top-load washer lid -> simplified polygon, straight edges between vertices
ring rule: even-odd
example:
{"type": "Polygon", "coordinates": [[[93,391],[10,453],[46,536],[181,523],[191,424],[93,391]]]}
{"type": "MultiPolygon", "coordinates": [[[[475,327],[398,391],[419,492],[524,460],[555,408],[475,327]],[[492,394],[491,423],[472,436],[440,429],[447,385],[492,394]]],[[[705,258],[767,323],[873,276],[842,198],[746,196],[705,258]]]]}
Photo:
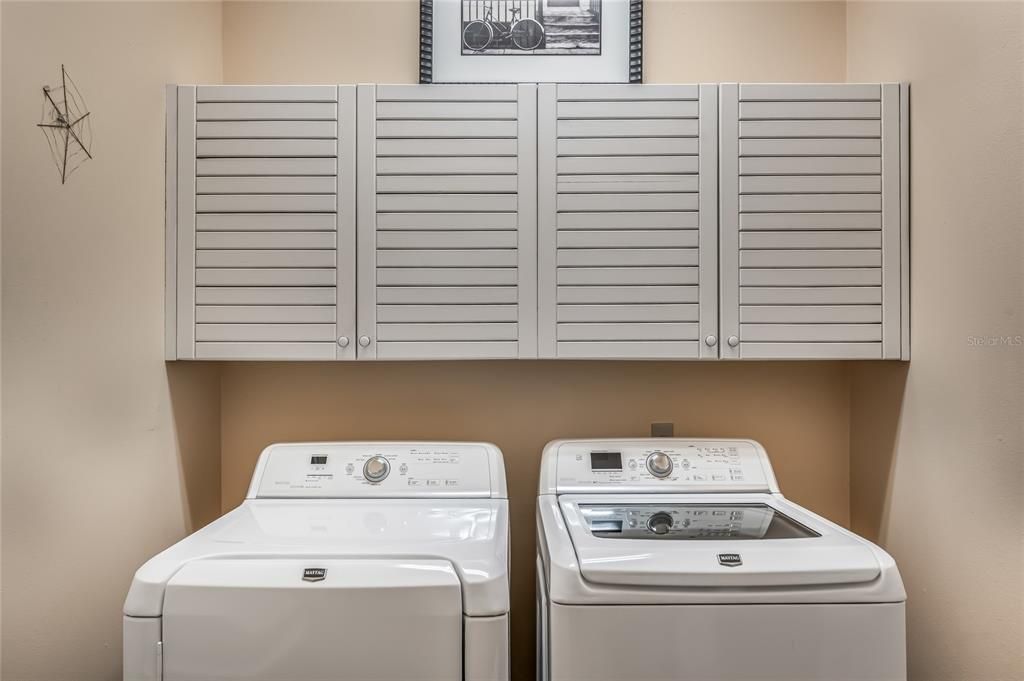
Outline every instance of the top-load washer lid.
{"type": "Polygon", "coordinates": [[[613,496],[567,495],[559,497],[558,502],[577,555],[582,577],[590,583],[638,586],[684,587],[793,587],[871,582],[880,575],[880,565],[869,543],[815,517],[795,505],[770,495],[645,495],[613,496]]]}
{"type": "Polygon", "coordinates": [[[597,503],[578,504],[578,508],[593,536],[614,539],[700,540],[728,540],[791,539],[819,537],[819,534],[764,503],[688,503],[607,504],[597,503]]]}

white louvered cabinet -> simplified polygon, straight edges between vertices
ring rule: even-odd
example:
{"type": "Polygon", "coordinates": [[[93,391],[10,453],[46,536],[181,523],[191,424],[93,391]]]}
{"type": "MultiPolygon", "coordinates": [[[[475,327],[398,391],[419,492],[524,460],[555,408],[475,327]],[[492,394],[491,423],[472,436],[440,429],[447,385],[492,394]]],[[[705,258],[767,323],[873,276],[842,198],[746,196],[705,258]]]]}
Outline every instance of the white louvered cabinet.
{"type": "Polygon", "coordinates": [[[538,333],[541,358],[717,358],[717,87],[713,85],[621,85],[541,84],[538,97],[538,333]]]}
{"type": "Polygon", "coordinates": [[[203,360],[660,359],[909,359],[909,90],[906,84],[800,84],[626,85],[545,83],[509,85],[173,86],[167,87],[166,358],[203,360]]]}
{"type": "Polygon", "coordinates": [[[721,357],[726,358],[767,359],[909,359],[909,306],[908,87],[900,84],[722,84],[720,101],[721,293],[721,357]]]}
{"type": "Polygon", "coordinates": [[[167,356],[174,359],[354,359],[355,295],[355,86],[175,86],[168,88],[167,208],[168,258],[167,315],[167,356]]]}
{"type": "Polygon", "coordinates": [[[358,305],[358,356],[362,359],[536,358],[536,84],[518,85],[363,85],[359,86],[358,305]]]}

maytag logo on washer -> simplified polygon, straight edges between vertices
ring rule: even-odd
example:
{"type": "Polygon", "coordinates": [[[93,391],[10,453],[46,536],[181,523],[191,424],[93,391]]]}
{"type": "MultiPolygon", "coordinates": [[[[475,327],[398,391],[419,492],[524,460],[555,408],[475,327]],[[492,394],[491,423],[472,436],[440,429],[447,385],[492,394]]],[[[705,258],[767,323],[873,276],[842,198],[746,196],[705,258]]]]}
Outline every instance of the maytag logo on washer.
{"type": "Polygon", "coordinates": [[[743,565],[741,557],[738,553],[722,553],[718,555],[718,562],[722,565],[728,567],[735,567],[743,565]]]}
{"type": "Polygon", "coordinates": [[[324,581],[326,576],[326,568],[305,568],[302,577],[303,581],[312,582],[317,582],[324,581]]]}

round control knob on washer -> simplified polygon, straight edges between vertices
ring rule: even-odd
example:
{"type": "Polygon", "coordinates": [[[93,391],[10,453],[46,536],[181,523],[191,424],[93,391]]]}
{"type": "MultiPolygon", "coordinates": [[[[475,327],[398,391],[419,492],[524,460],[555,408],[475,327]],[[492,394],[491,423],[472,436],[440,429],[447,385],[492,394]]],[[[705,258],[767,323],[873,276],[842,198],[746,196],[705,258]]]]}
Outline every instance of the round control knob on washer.
{"type": "Polygon", "coordinates": [[[672,517],[667,512],[657,512],[649,517],[647,524],[647,528],[656,535],[665,535],[671,530],[673,523],[672,517]]]}
{"type": "Polygon", "coordinates": [[[647,457],[646,466],[649,472],[656,477],[661,478],[667,477],[672,473],[673,467],[673,463],[671,459],[667,454],[660,452],[654,452],[647,457]]]}
{"type": "Polygon", "coordinates": [[[378,483],[384,480],[388,475],[390,471],[390,465],[384,457],[380,456],[374,456],[367,460],[363,467],[363,474],[366,479],[373,483],[378,483]]]}

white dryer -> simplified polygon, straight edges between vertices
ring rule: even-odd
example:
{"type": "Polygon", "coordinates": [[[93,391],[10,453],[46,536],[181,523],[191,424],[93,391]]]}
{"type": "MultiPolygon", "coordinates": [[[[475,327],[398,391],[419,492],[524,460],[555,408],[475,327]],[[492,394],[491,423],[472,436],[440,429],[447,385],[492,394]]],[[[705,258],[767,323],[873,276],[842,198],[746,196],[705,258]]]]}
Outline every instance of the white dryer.
{"type": "Polygon", "coordinates": [[[508,678],[508,505],[502,453],[490,444],[427,442],[403,443],[352,442],[271,445],[260,457],[245,501],[236,509],[148,561],[137,571],[124,607],[124,680],[129,681],[373,681],[491,679],[502,681],[508,678]]]}
{"type": "Polygon", "coordinates": [[[782,497],[766,453],[758,443],[742,440],[653,439],[649,440],[566,440],[549,443],[543,454],[538,505],[538,678],[554,681],[744,681],[901,681],[905,679],[905,591],[894,560],[878,547],[782,497]]]}

